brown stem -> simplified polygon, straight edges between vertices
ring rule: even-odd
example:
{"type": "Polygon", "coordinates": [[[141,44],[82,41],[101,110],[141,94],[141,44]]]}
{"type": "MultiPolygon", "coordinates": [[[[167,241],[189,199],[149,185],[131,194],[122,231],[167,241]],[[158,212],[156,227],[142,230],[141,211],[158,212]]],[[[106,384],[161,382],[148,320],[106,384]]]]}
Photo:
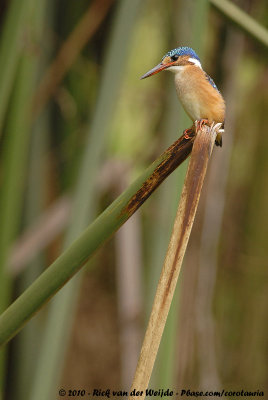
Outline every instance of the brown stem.
{"type": "Polygon", "coordinates": [[[137,367],[130,394],[131,399],[134,389],[143,393],[138,397],[141,400],[145,398],[147,389],[163,332],[178,278],[190,234],[194,220],[204,179],[206,172],[208,163],[215,140],[216,132],[214,128],[203,126],[198,132],[193,146],[191,158],[188,168],[180,201],[167,253],[158,285],[150,318],[141,351],[137,367]]]}

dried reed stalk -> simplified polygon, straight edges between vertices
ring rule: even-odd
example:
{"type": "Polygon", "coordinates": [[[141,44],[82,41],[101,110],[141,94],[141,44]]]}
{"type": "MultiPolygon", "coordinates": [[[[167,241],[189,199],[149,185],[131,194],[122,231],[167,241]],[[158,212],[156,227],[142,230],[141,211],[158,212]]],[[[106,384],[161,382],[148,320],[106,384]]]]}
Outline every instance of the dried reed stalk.
{"type": "Polygon", "coordinates": [[[215,140],[217,127],[211,127],[204,126],[197,131],[197,135],[194,143],[191,157],[187,172],[181,197],[169,245],[157,289],[151,314],[146,332],[130,394],[130,398],[135,395],[133,391],[140,391],[139,400],[141,400],[145,398],[152,371],[170,307],[190,234],[194,220],[208,163],[215,140]]]}

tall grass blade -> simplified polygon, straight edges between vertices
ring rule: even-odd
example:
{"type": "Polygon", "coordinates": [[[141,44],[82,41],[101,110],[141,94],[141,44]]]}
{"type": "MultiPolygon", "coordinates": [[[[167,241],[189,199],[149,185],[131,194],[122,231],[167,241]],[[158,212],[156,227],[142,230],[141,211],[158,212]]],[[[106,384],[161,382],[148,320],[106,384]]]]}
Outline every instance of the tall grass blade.
{"type": "MultiPolygon", "coordinates": [[[[20,225],[20,214],[21,214],[24,185],[24,180],[26,171],[28,150],[30,135],[30,105],[34,82],[36,62],[35,57],[29,49],[25,46],[23,56],[20,63],[11,105],[7,121],[6,132],[3,143],[3,168],[4,172],[1,190],[0,213],[1,226],[0,245],[0,310],[2,311],[6,308],[10,301],[11,296],[12,282],[7,265],[11,245],[14,240],[20,225]]],[[[0,381],[3,385],[5,365],[3,353],[1,353],[0,377],[0,381]]],[[[27,19],[31,22],[32,14],[32,9],[28,11],[27,19]]],[[[29,36],[28,39],[30,44],[33,37],[29,36]]]]}
{"type": "Polygon", "coordinates": [[[25,28],[27,19],[33,0],[27,0],[23,1],[17,0],[11,0],[9,3],[1,33],[0,46],[0,64],[1,68],[0,81],[0,137],[2,130],[4,120],[8,105],[8,103],[11,93],[13,84],[16,76],[16,72],[20,57],[24,46],[24,42],[26,38],[25,33],[25,28]]]}
{"type": "MultiPolygon", "coordinates": [[[[125,0],[119,4],[110,43],[107,49],[107,55],[94,116],[89,126],[88,137],[75,191],[70,223],[65,242],[66,249],[87,225],[88,221],[93,219],[96,214],[96,179],[106,135],[111,122],[124,72],[124,66],[128,55],[129,44],[137,13],[142,0],[125,0]]],[[[52,302],[46,327],[36,375],[30,399],[46,399],[53,396],[57,386],[64,358],[64,354],[68,341],[71,324],[79,291],[80,279],[76,276],[52,302]]]]}
{"type": "MultiPolygon", "coordinates": [[[[33,131],[31,147],[31,152],[29,160],[29,172],[27,184],[28,188],[25,200],[25,206],[24,221],[28,224],[35,220],[43,206],[46,198],[47,186],[43,184],[46,180],[46,172],[44,160],[44,155],[48,147],[47,124],[47,116],[43,114],[38,121],[38,125],[33,131]]],[[[14,357],[13,361],[15,370],[14,377],[16,384],[12,387],[15,399],[20,397],[20,400],[28,400],[29,390],[32,384],[33,377],[40,348],[40,340],[43,330],[44,314],[40,313],[38,317],[32,320],[18,336],[14,346],[14,357]]],[[[45,265],[45,258],[42,251],[33,252],[30,248],[31,260],[23,258],[24,251],[28,248],[22,243],[22,251],[17,253],[17,262],[24,261],[24,270],[20,269],[20,273],[17,286],[17,290],[21,293],[39,276],[44,269],[45,265]]],[[[40,235],[39,231],[36,229],[34,240],[40,235]]],[[[10,268],[12,265],[12,259],[10,259],[10,268]]]]}

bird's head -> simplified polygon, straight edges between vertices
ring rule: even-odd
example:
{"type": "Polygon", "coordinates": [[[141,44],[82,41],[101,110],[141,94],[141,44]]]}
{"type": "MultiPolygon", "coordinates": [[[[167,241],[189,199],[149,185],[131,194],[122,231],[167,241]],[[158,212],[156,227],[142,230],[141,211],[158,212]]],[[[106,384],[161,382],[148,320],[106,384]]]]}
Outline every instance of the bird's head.
{"type": "Polygon", "coordinates": [[[152,69],[143,75],[140,79],[143,79],[153,75],[163,70],[168,70],[176,73],[183,69],[189,65],[195,65],[202,69],[200,60],[198,56],[192,48],[188,47],[179,47],[170,51],[164,55],[161,62],[152,69]]]}

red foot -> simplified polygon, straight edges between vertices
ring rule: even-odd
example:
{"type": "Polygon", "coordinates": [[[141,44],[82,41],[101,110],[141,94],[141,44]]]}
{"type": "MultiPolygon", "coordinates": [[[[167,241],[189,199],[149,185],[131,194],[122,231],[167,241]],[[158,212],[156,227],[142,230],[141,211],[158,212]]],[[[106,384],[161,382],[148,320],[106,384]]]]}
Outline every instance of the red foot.
{"type": "Polygon", "coordinates": [[[190,139],[190,138],[189,134],[192,133],[192,128],[187,128],[189,129],[185,129],[183,133],[184,133],[184,138],[186,139],[190,139]]]}
{"type": "Polygon", "coordinates": [[[207,119],[199,119],[201,120],[197,120],[196,123],[196,129],[199,130],[204,126],[202,125],[208,124],[209,122],[209,120],[207,119]]]}

